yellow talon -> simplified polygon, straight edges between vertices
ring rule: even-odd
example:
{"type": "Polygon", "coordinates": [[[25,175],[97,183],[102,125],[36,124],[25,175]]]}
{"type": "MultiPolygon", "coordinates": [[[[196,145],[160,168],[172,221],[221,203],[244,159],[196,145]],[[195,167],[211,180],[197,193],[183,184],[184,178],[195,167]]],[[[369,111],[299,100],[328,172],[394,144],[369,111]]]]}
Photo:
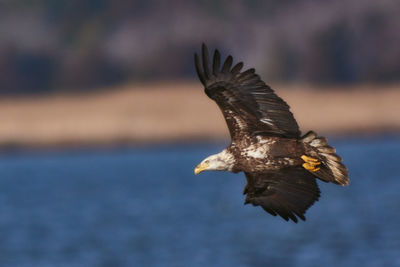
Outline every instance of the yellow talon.
{"type": "Polygon", "coordinates": [[[316,171],[320,170],[320,167],[316,167],[316,166],[321,164],[321,162],[317,161],[319,160],[311,157],[305,156],[307,155],[302,155],[301,158],[306,162],[301,165],[305,168],[305,169],[312,172],[316,172],[316,171]]]}
{"type": "Polygon", "coordinates": [[[302,155],[301,158],[306,162],[318,162],[318,160],[314,158],[306,156],[307,155],[302,155]]]}
{"type": "Polygon", "coordinates": [[[313,165],[309,163],[303,163],[302,166],[307,170],[312,172],[316,172],[316,171],[320,170],[320,167],[317,167],[316,169],[315,165],[313,165]]]}

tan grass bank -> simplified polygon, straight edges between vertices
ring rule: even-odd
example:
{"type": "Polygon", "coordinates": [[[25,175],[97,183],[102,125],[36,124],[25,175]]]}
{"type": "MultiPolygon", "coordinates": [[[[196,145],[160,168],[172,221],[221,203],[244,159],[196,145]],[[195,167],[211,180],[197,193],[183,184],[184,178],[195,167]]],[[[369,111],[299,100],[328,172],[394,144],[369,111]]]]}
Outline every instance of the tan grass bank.
{"type": "MultiPolygon", "coordinates": [[[[214,102],[208,99],[199,83],[170,83],[164,83],[127,85],[123,87],[106,89],[100,93],[71,95],[59,95],[30,98],[9,98],[0,100],[0,146],[32,146],[87,145],[176,141],[198,139],[228,139],[228,133],[222,115],[214,102]]],[[[296,86],[274,85],[276,92],[288,102],[303,132],[312,129],[320,133],[329,135],[355,133],[367,134],[388,131],[400,131],[400,85],[344,87],[319,88],[307,86],[295,87],[296,86]]]]}

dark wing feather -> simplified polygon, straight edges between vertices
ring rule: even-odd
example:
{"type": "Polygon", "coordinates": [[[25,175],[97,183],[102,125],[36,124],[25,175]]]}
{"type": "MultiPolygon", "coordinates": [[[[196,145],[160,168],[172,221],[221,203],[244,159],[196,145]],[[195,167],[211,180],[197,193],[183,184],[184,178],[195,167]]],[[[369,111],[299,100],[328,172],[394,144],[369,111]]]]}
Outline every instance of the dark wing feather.
{"type": "Polygon", "coordinates": [[[211,72],[207,47],[203,43],[202,50],[202,62],[197,54],[195,54],[195,67],[200,80],[205,87],[206,94],[218,104],[227,122],[230,133],[233,140],[240,137],[244,134],[254,135],[259,134],[269,136],[276,136],[292,138],[299,138],[300,132],[297,123],[289,109],[289,107],[281,98],[276,95],[272,89],[263,82],[253,69],[249,69],[241,72],[244,63],[240,62],[232,68],[233,59],[229,55],[220,69],[220,63],[221,57],[219,51],[215,50],[211,72]]]}
{"type": "Polygon", "coordinates": [[[304,212],[319,198],[320,192],[314,176],[303,168],[299,167],[290,167],[281,170],[255,174],[246,172],[247,184],[243,193],[247,194],[245,204],[251,203],[255,206],[260,206],[266,211],[274,216],[279,215],[287,221],[290,219],[296,222],[298,221],[297,217],[305,221],[304,212]]]}

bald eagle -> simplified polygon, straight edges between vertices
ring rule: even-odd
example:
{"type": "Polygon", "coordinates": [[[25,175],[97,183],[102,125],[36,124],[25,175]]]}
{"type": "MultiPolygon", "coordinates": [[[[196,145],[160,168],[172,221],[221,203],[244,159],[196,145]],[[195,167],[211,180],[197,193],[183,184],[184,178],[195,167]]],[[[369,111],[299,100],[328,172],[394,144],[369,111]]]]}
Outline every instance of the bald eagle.
{"type": "Polygon", "coordinates": [[[194,169],[195,175],[207,170],[228,171],[235,173],[244,171],[247,182],[243,192],[246,196],[245,205],[250,203],[254,206],[260,206],[267,212],[275,216],[279,215],[287,221],[291,220],[297,223],[298,218],[305,220],[305,212],[321,195],[315,178],[340,185],[348,185],[348,172],[334,148],[328,145],[326,138],[322,137],[311,131],[302,136],[297,123],[286,102],[276,95],[274,91],[260,79],[253,68],[242,71],[243,63],[239,62],[232,67],[233,59],[229,55],[220,67],[221,57],[219,51],[215,50],[210,69],[208,48],[203,43],[201,60],[195,53],[195,66],[199,79],[204,86],[206,95],[215,101],[222,112],[228,126],[231,138],[231,144],[220,153],[207,157],[194,169]]]}

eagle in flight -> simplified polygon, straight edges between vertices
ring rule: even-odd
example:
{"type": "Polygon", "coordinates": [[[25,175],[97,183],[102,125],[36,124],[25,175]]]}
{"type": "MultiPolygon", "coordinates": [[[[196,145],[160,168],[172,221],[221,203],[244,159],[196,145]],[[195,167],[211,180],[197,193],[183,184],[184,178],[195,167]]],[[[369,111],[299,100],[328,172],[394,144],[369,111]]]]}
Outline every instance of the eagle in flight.
{"type": "Polygon", "coordinates": [[[231,138],[231,144],[220,153],[206,157],[194,170],[195,174],[208,170],[239,172],[244,172],[247,180],[243,193],[246,195],[245,204],[250,203],[255,206],[260,206],[266,211],[274,216],[279,215],[287,221],[290,219],[297,223],[298,218],[305,220],[305,212],[321,195],[315,178],[340,185],[349,185],[348,172],[334,148],[328,145],[326,138],[322,137],[311,131],[302,136],[297,123],[286,102],[276,95],[272,89],[262,81],[253,68],[242,71],[243,63],[238,63],[232,67],[233,60],[232,56],[228,56],[221,66],[221,57],[219,51],[215,50],[211,67],[207,48],[203,43],[201,58],[195,53],[195,67],[199,78],[205,89],[207,96],[214,100],[221,110],[228,126],[231,138]]]}

